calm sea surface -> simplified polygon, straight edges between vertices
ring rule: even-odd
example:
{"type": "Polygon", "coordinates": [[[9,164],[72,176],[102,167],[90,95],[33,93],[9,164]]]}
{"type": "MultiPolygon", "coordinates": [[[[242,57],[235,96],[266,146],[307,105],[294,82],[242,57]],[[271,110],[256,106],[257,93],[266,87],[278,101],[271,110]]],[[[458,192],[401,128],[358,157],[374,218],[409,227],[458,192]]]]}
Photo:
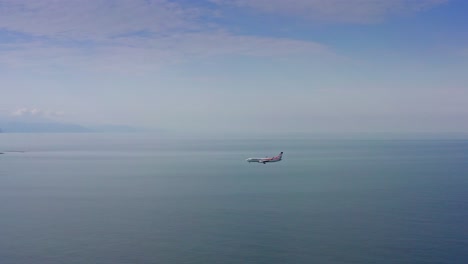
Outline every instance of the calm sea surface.
{"type": "Polygon", "coordinates": [[[0,156],[0,264],[21,263],[240,263],[359,263],[367,264],[408,263],[431,263],[468,264],[468,140],[327,140],[296,138],[261,139],[221,138],[214,139],[168,138],[137,134],[119,135],[93,134],[0,134],[0,151],[26,151],[22,152],[7,152],[0,156]],[[275,155],[284,150],[284,161],[265,165],[244,162],[247,157],[275,155]]]}

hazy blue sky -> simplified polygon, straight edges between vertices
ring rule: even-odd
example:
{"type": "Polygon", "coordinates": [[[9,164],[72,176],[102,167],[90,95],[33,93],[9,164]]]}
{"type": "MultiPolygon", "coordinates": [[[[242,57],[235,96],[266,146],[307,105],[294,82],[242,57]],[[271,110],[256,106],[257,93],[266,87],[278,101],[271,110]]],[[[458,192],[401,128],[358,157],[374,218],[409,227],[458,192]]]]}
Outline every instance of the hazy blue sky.
{"type": "Polygon", "coordinates": [[[0,116],[39,116],[81,124],[125,124],[164,128],[177,131],[252,132],[274,131],[281,132],[468,132],[468,1],[459,0],[187,0],[0,0],[0,116]]]}

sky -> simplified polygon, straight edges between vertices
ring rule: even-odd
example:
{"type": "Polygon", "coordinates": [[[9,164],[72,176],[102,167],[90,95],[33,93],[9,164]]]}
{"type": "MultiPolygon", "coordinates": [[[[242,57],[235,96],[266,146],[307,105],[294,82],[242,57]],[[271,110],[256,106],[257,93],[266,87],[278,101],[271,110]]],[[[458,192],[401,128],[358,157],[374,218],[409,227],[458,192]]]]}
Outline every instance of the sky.
{"type": "Polygon", "coordinates": [[[468,133],[468,2],[463,0],[171,0],[0,0],[0,116],[12,118],[31,117],[85,125],[122,124],[190,133],[468,133]]]}

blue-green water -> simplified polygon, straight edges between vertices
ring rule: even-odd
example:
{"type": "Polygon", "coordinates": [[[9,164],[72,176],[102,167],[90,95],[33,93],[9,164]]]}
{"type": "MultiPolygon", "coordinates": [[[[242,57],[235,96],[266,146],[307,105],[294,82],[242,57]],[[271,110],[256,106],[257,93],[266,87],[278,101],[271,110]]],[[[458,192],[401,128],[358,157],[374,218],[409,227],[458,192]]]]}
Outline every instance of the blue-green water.
{"type": "Polygon", "coordinates": [[[218,138],[214,139],[160,138],[148,135],[61,134],[0,134],[0,151],[23,150],[27,152],[8,152],[0,156],[0,263],[270,263],[432,263],[463,264],[468,262],[468,140],[332,140],[279,138],[275,139],[218,138]],[[280,150],[285,152],[283,161],[271,164],[248,164],[245,159],[252,156],[276,155],[280,150]]]}

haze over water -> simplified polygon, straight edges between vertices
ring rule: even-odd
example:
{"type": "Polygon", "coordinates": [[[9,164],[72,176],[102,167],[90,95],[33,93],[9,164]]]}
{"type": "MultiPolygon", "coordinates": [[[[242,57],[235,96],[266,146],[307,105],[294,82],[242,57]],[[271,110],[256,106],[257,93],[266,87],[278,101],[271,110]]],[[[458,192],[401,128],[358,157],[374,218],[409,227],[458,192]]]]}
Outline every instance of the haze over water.
{"type": "Polygon", "coordinates": [[[0,156],[0,228],[0,263],[246,263],[468,263],[467,191],[468,187],[468,141],[460,140],[323,140],[308,138],[266,138],[243,139],[159,138],[151,135],[67,134],[1,134],[0,140],[1,151],[25,149],[25,153],[9,152],[0,156]],[[244,159],[253,156],[276,155],[280,150],[285,152],[283,161],[271,164],[248,164],[244,159]]]}

